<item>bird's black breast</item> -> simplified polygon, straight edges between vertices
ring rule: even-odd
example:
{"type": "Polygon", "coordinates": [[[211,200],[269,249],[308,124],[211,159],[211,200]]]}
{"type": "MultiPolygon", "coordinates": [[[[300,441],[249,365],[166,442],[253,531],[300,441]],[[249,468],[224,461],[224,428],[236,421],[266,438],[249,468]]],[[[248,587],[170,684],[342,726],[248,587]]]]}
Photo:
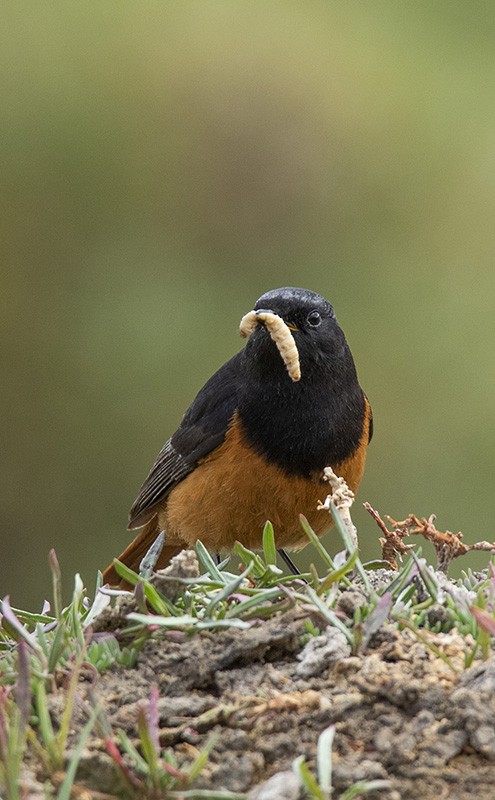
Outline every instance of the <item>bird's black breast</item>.
{"type": "Polygon", "coordinates": [[[239,401],[239,419],[248,442],[261,454],[290,474],[309,477],[316,472],[320,472],[327,466],[333,466],[347,459],[358,447],[362,436],[366,413],[365,396],[357,381],[354,369],[350,374],[338,377],[324,370],[305,381],[304,376],[298,384],[286,380],[282,383],[269,379],[255,386],[245,383],[239,401]]]}

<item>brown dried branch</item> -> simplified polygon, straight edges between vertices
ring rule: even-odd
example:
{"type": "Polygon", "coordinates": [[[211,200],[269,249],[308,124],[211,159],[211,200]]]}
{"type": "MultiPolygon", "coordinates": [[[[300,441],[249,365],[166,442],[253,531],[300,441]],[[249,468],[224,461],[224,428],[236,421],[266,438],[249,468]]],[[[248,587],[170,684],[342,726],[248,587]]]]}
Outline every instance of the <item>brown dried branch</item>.
{"type": "Polygon", "coordinates": [[[449,564],[452,560],[473,550],[489,552],[495,552],[495,542],[482,541],[469,545],[462,541],[463,536],[462,532],[454,533],[450,531],[439,531],[434,524],[436,518],[434,514],[420,518],[411,513],[405,520],[397,521],[386,515],[387,520],[394,530],[389,531],[377,511],[373,509],[369,503],[364,503],[364,507],[369,512],[385,535],[385,539],[379,538],[382,546],[382,556],[390,565],[392,569],[397,569],[397,562],[395,556],[401,557],[413,545],[406,545],[401,541],[405,536],[420,535],[432,543],[437,555],[437,569],[447,574],[449,564]]]}
{"type": "Polygon", "coordinates": [[[408,535],[408,530],[398,524],[394,526],[394,530],[390,531],[381,518],[378,512],[369,503],[365,502],[364,507],[371,515],[383,533],[385,537],[380,537],[379,541],[382,548],[382,559],[387,562],[392,570],[398,571],[398,560],[410,550],[414,547],[412,544],[408,545],[402,541],[404,537],[408,535]]]}

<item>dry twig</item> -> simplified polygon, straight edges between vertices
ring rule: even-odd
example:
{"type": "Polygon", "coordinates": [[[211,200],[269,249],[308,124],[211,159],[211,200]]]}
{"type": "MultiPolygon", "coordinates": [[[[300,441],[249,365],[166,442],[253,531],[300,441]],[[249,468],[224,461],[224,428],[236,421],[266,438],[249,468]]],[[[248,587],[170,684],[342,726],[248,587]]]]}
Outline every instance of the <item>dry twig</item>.
{"type": "Polygon", "coordinates": [[[384,537],[380,537],[379,541],[382,548],[382,559],[387,562],[392,570],[398,571],[398,560],[415,546],[413,545],[404,544],[403,538],[408,535],[408,531],[398,523],[394,526],[394,531],[389,531],[379,514],[369,503],[365,502],[364,507],[370,514],[384,534],[384,537]]]}
{"type": "Polygon", "coordinates": [[[414,545],[407,545],[402,541],[406,536],[420,535],[432,543],[437,555],[437,570],[447,574],[449,564],[452,560],[473,550],[495,552],[495,543],[483,541],[468,545],[462,541],[463,536],[461,532],[455,533],[448,531],[443,532],[436,529],[434,522],[436,518],[434,514],[420,519],[414,514],[410,514],[405,520],[397,521],[389,516],[385,515],[393,530],[389,530],[376,510],[368,503],[364,503],[364,507],[371,515],[385,535],[385,538],[380,538],[383,559],[387,561],[392,569],[397,570],[397,557],[401,558],[414,545]]]}

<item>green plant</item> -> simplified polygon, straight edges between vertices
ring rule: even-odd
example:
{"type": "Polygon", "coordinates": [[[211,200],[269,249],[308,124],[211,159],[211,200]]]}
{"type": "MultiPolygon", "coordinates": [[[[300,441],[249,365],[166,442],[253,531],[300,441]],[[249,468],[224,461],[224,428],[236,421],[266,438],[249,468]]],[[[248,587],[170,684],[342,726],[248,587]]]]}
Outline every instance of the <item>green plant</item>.
{"type": "Polygon", "coordinates": [[[229,792],[222,792],[187,790],[196,780],[206,765],[209,755],[215,744],[217,736],[211,738],[192,762],[179,768],[172,749],[161,749],[159,734],[158,691],[156,687],[152,687],[148,706],[141,705],[138,711],[137,730],[139,751],[123,730],[118,732],[119,749],[112,737],[107,736],[105,740],[107,751],[117,766],[132,797],[142,799],[157,800],[161,798],[203,798],[233,800],[244,800],[245,796],[229,792]],[[123,754],[127,757],[125,761],[123,754]]]}
{"type": "MultiPolygon", "coordinates": [[[[328,624],[339,629],[356,655],[365,651],[383,626],[406,628],[434,655],[455,672],[489,656],[495,634],[495,568],[490,562],[488,575],[467,571],[460,580],[451,581],[428,565],[418,549],[407,552],[397,572],[384,571],[377,582],[371,573],[384,567],[382,562],[363,565],[350,532],[352,524],[347,511],[346,524],[340,524],[338,511],[329,500],[324,507],[334,516],[336,531],[341,534],[344,550],[331,558],[304,517],[300,524],[325,565],[321,575],[312,564],[305,575],[284,574],[278,566],[273,525],[266,523],[260,554],[236,543],[235,554],[244,565],[240,572],[230,571],[228,559],[217,565],[201,542],[196,543],[196,553],[202,574],[193,578],[169,577],[180,589],[171,601],[154,585],[151,572],[158,551],[154,548],[145,558],[139,575],[116,561],[117,571],[134,586],[135,610],[127,614],[128,626],[119,618],[119,632],[93,633],[94,622],[119,594],[131,597],[129,592],[105,591],[98,573],[93,600],[88,599],[80,577],[76,575],[70,604],[63,606],[60,568],[54,551],[49,558],[53,589],[53,612],[47,603],[39,614],[12,608],[7,596],[0,605],[0,788],[13,800],[19,800],[23,755],[27,748],[35,754],[47,773],[66,770],[57,798],[69,799],[82,749],[95,724],[105,731],[108,751],[122,775],[131,797],[235,798],[243,795],[194,789],[192,785],[203,768],[216,741],[212,738],[191,763],[178,765],[171,750],[160,747],[156,689],[136,719],[137,741],[132,741],[122,730],[115,737],[102,711],[92,708],[68,762],[69,730],[81,670],[98,673],[118,664],[132,668],[142,647],[149,637],[184,636],[227,628],[247,629],[258,622],[297,606],[307,614],[302,642],[319,635],[328,624]],[[464,666],[445,652],[436,632],[456,630],[464,642],[464,666]],[[50,696],[63,681],[65,685],[64,709],[55,725],[49,711],[50,696]],[[344,614],[341,602],[347,590],[358,588],[359,604],[344,614]]],[[[320,800],[331,793],[331,749],[334,733],[330,728],[319,739],[317,776],[313,775],[301,758],[294,765],[309,795],[320,800]]],[[[382,785],[373,782],[353,784],[341,797],[348,800],[382,785]]]]}
{"type": "MultiPolygon", "coordinates": [[[[317,773],[315,777],[308,767],[303,756],[298,757],[293,763],[293,769],[300,781],[307,795],[313,800],[330,800],[334,790],[332,783],[332,750],[335,733],[335,728],[332,724],[319,735],[317,746],[317,773]]],[[[386,780],[375,780],[371,781],[359,781],[355,783],[339,796],[338,800],[353,800],[365,794],[389,788],[390,782],[386,780]]]]}

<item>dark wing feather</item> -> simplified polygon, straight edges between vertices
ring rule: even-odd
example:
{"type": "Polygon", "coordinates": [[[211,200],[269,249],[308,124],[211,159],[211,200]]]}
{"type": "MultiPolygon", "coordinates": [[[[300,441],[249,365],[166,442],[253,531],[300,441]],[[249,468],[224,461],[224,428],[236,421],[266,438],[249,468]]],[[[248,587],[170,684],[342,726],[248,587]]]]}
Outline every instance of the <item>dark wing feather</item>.
{"type": "Polygon", "coordinates": [[[129,529],[138,528],[146,524],[153,515],[155,506],[172,487],[186,476],[194,467],[186,462],[174,448],[170,438],[161,450],[129,513],[129,529]]]}
{"type": "Polygon", "coordinates": [[[374,430],[373,417],[373,412],[367,396],[365,394],[365,399],[369,409],[369,419],[368,440],[368,444],[370,443],[373,435],[374,430]]]}
{"type": "Polygon", "coordinates": [[[153,515],[157,506],[177,484],[193,471],[197,463],[223,442],[229,425],[237,406],[237,390],[238,378],[242,371],[243,350],[232,358],[214,374],[200,391],[186,413],[179,428],[165,444],[160,452],[129,513],[129,528],[138,528],[147,523],[153,515]]]}

